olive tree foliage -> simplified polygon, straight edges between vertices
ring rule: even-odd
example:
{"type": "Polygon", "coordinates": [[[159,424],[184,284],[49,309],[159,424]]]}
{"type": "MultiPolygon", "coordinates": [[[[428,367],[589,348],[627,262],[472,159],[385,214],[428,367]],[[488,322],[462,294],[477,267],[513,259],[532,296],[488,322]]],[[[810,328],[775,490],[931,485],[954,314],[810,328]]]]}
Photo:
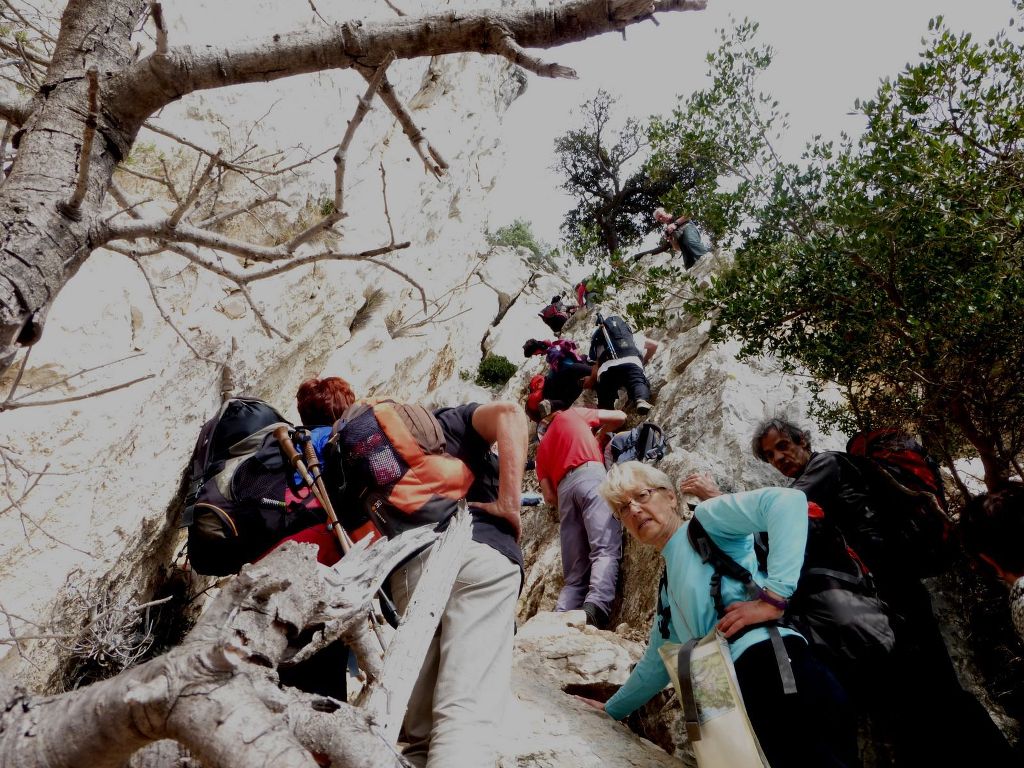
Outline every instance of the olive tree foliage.
{"type": "MultiPolygon", "coordinates": [[[[546,8],[447,11],[416,17],[397,10],[393,21],[354,20],[319,25],[280,31],[263,39],[193,48],[176,39],[163,22],[162,6],[150,0],[69,0],[56,4],[57,20],[39,19],[31,3],[5,2],[5,18],[17,34],[4,36],[3,51],[15,64],[2,71],[10,86],[0,96],[0,118],[7,122],[3,147],[17,149],[0,191],[0,369],[9,367],[19,348],[36,342],[43,331],[46,312],[59,292],[95,249],[105,247],[137,262],[160,249],[172,249],[203,270],[236,285],[248,299],[247,285],[280,272],[326,260],[371,260],[406,246],[393,240],[360,252],[345,251],[330,233],[344,215],[346,150],[369,104],[377,97],[394,115],[430,173],[442,175],[448,167],[441,153],[426,140],[387,77],[391,61],[465,52],[499,55],[540,76],[576,77],[572,69],[542,60],[525,49],[551,47],[623,28],[663,11],[700,10],[705,0],[574,0],[546,8]],[[263,82],[311,72],[349,69],[365,77],[368,85],[336,147],[332,198],[319,207],[320,217],[300,231],[266,242],[252,243],[232,235],[231,220],[245,210],[277,203],[261,196],[233,209],[217,206],[216,184],[229,172],[257,179],[279,170],[259,161],[258,152],[232,157],[211,148],[191,146],[201,157],[186,189],[169,188],[164,215],[146,215],[114,185],[114,172],[127,161],[140,137],[150,130],[168,132],[152,120],[162,107],[192,94],[233,85],[263,82]]],[[[263,322],[267,334],[279,332],[263,322]]]]}
{"type": "Polygon", "coordinates": [[[635,245],[641,241],[653,226],[652,211],[660,205],[660,198],[674,188],[687,188],[693,185],[696,172],[693,163],[662,162],[658,167],[648,167],[649,144],[646,126],[631,116],[616,130],[615,105],[617,99],[601,89],[593,98],[579,106],[582,126],[555,139],[556,169],[563,176],[562,188],[577,200],[576,207],[565,214],[561,230],[568,249],[583,261],[588,257],[595,261],[610,256],[618,256],[621,249],[635,245]]]}
{"type": "Polygon", "coordinates": [[[862,137],[832,143],[814,137],[796,164],[782,161],[773,146],[787,122],[775,99],[757,89],[757,77],[771,64],[772,49],[755,43],[756,24],[744,22],[722,36],[722,45],[710,56],[712,87],[692,96],[654,130],[658,157],[699,152],[715,158],[722,179],[693,198],[698,216],[727,234],[735,248],[735,261],[689,307],[714,317],[714,337],[742,339],[742,356],[773,353],[788,370],[808,371],[820,424],[847,429],[892,426],[913,430],[951,467],[956,456],[979,455],[990,489],[1020,471],[1024,442],[1024,243],[1024,59],[1020,33],[1024,3],[1014,0],[1014,18],[1003,32],[983,43],[949,29],[940,17],[932,20],[919,57],[894,78],[882,81],[874,97],[855,105],[867,123],[862,137]],[[839,406],[821,396],[825,384],[837,384],[847,397],[839,406]]]}

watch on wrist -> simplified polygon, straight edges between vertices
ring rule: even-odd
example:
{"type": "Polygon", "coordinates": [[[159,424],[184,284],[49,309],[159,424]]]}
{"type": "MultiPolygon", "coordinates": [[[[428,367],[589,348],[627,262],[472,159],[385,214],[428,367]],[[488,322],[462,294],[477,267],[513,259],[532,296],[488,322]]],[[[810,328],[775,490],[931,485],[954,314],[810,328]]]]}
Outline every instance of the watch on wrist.
{"type": "Polygon", "coordinates": [[[763,587],[758,590],[758,600],[766,603],[780,610],[786,611],[789,602],[785,599],[775,597],[769,594],[763,587]]]}

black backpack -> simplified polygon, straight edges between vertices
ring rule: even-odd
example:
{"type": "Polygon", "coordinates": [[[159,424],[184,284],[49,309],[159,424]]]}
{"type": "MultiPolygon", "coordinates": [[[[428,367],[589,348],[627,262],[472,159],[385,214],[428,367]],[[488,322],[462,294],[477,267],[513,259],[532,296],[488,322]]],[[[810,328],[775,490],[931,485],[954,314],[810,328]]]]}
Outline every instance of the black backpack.
{"type": "Polygon", "coordinates": [[[641,353],[634,344],[633,331],[621,317],[614,315],[606,317],[598,313],[597,318],[598,328],[592,336],[589,358],[599,363],[603,363],[613,358],[634,357],[642,357],[641,353]]]}
{"type": "Polygon", "coordinates": [[[632,429],[615,434],[605,448],[604,456],[607,469],[613,464],[634,460],[651,463],[659,461],[671,449],[660,426],[651,422],[644,422],[632,429]]]}
{"type": "Polygon", "coordinates": [[[836,453],[846,470],[854,472],[865,488],[871,508],[878,513],[888,544],[917,576],[929,576],[946,571],[956,556],[956,541],[953,522],[949,514],[942,480],[938,465],[915,439],[897,430],[881,429],[856,434],[848,440],[846,453],[836,453]]]}
{"type": "MultiPolygon", "coordinates": [[[[849,547],[838,527],[826,516],[819,505],[808,502],[808,535],[804,561],[796,591],[791,597],[783,621],[801,633],[808,641],[833,662],[843,666],[872,664],[885,658],[894,647],[895,638],[885,605],[879,598],[870,572],[853,549],[849,547]]],[[[765,538],[757,541],[759,561],[768,552],[765,538]]]]}
{"type": "Polygon", "coordinates": [[[203,426],[192,455],[189,482],[181,526],[188,528],[188,556],[193,569],[201,574],[222,576],[238,572],[243,564],[257,560],[284,538],[326,521],[326,514],[308,488],[294,484],[294,471],[285,458],[273,433],[280,426],[292,427],[285,418],[268,404],[253,398],[233,398],[224,403],[217,414],[203,426]]]}

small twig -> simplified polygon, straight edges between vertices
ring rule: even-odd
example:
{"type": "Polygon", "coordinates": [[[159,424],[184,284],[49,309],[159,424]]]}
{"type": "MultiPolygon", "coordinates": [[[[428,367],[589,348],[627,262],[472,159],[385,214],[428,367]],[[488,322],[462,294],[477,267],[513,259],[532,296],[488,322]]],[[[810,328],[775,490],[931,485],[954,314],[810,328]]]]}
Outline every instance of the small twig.
{"type": "Polygon", "coordinates": [[[163,319],[171,328],[174,332],[184,343],[196,358],[215,364],[219,363],[201,354],[192,345],[187,338],[177,327],[161,304],[154,285],[149,275],[138,258],[129,255],[130,260],[139,268],[146,282],[155,306],[163,319]]]}
{"type": "Polygon", "coordinates": [[[555,63],[548,63],[528,53],[517,42],[510,31],[502,25],[494,24],[491,28],[491,40],[496,52],[515,64],[539,76],[554,78],[578,79],[576,72],[571,68],[555,63]]]}
{"type": "Polygon", "coordinates": [[[6,401],[10,401],[13,397],[20,383],[27,366],[28,359],[34,346],[29,346],[21,361],[21,364],[9,391],[7,396],[6,401]]]}
{"type": "MultiPolygon", "coordinates": [[[[443,158],[427,141],[421,130],[417,126],[411,115],[402,103],[386,75],[382,79],[378,92],[380,98],[388,107],[396,118],[414,149],[420,157],[426,169],[439,179],[443,176],[449,166],[443,158]]],[[[360,66],[359,71],[368,80],[373,76],[368,67],[360,66]]]]}
{"type": "Polygon", "coordinates": [[[200,178],[193,184],[191,189],[185,200],[180,203],[168,219],[168,224],[172,229],[176,227],[183,217],[190,209],[197,199],[200,193],[209,180],[212,172],[220,157],[220,151],[218,151],[209,161],[200,178]]]}
{"type": "Polygon", "coordinates": [[[150,6],[150,10],[156,29],[156,55],[163,56],[167,54],[168,44],[167,30],[164,21],[161,2],[151,2],[150,6]]]}
{"type": "Polygon", "coordinates": [[[56,381],[23,394],[15,398],[10,397],[4,403],[0,403],[0,411],[10,403],[34,395],[65,383],[72,379],[87,373],[107,367],[137,357],[142,356],[144,352],[137,352],[119,359],[88,368],[82,369],[74,373],[64,377],[56,381]]]}
{"type": "Polygon", "coordinates": [[[382,192],[384,212],[389,231],[390,241],[393,245],[395,242],[395,235],[389,209],[387,194],[387,190],[386,173],[383,161],[381,161],[379,167],[382,184],[382,192]]]}
{"type": "Polygon", "coordinates": [[[16,401],[0,404],[0,412],[21,408],[56,405],[79,401],[106,394],[123,389],[146,380],[154,378],[156,374],[148,374],[127,382],[80,395],[71,396],[66,398],[45,401],[25,402],[16,401]]]}
{"type": "Polygon", "coordinates": [[[308,0],[309,5],[313,12],[323,23],[328,24],[330,23],[320,14],[313,1],[314,0],[308,0]]]}
{"type": "Polygon", "coordinates": [[[92,65],[87,69],[88,89],[88,110],[80,153],[79,168],[76,186],[71,198],[67,202],[57,205],[62,214],[75,221],[81,219],[80,207],[88,187],[88,178],[91,161],[91,149],[97,125],[98,105],[98,69],[96,65],[92,65]]]}
{"type": "Polygon", "coordinates": [[[256,304],[247,287],[244,283],[237,283],[237,287],[242,294],[253,311],[256,317],[268,338],[273,338],[274,334],[278,335],[283,341],[288,342],[292,341],[291,337],[271,324],[266,319],[263,313],[256,304]]]}
{"type": "Polygon", "coordinates": [[[27,27],[31,29],[38,34],[42,38],[51,43],[56,44],[56,39],[49,34],[46,30],[28,20],[17,8],[10,0],[3,0],[3,4],[27,27]]]}
{"type": "Polygon", "coordinates": [[[396,13],[397,16],[402,17],[408,15],[389,0],[384,0],[385,4],[396,13]]]}
{"type": "Polygon", "coordinates": [[[401,277],[417,289],[420,295],[424,313],[427,311],[427,299],[423,288],[419,283],[406,273],[387,263],[373,257],[369,257],[365,259],[392,272],[401,277]]]}
{"type": "Polygon", "coordinates": [[[208,229],[216,226],[230,219],[243,214],[249,213],[257,208],[270,203],[279,202],[288,205],[286,201],[281,200],[275,192],[268,196],[255,199],[246,205],[235,208],[198,222],[198,226],[208,229]]]}
{"type": "Polygon", "coordinates": [[[332,211],[309,227],[295,236],[286,244],[285,249],[290,253],[316,235],[332,226],[346,216],[344,209],[344,179],[348,150],[356,131],[371,107],[373,97],[379,87],[388,67],[394,60],[395,56],[394,52],[389,52],[371,77],[366,92],[359,100],[355,113],[348,123],[346,131],[333,158],[335,165],[335,187],[332,211]]]}
{"type": "Polygon", "coordinates": [[[118,216],[126,213],[130,215],[134,212],[135,209],[141,206],[153,201],[153,198],[147,198],[133,203],[129,206],[120,208],[104,220],[109,222],[118,216]]]}
{"type": "Polygon", "coordinates": [[[176,188],[171,178],[171,173],[164,156],[159,159],[164,176],[163,183],[168,189],[176,204],[181,204],[181,197],[178,193],[176,188]]]}

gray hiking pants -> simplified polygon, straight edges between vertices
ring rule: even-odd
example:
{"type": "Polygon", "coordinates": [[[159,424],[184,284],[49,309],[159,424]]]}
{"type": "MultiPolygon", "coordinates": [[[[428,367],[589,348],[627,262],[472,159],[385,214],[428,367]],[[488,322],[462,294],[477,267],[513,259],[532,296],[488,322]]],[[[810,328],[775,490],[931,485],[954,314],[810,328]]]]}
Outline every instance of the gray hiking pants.
{"type": "Polygon", "coordinates": [[[578,467],[562,478],[557,490],[560,525],[560,537],[564,584],[554,610],[561,611],[580,609],[584,602],[593,603],[607,614],[610,610],[615,594],[622,547],[622,531],[620,523],[613,518],[609,506],[597,491],[606,474],[602,463],[588,462],[578,467]]]}

